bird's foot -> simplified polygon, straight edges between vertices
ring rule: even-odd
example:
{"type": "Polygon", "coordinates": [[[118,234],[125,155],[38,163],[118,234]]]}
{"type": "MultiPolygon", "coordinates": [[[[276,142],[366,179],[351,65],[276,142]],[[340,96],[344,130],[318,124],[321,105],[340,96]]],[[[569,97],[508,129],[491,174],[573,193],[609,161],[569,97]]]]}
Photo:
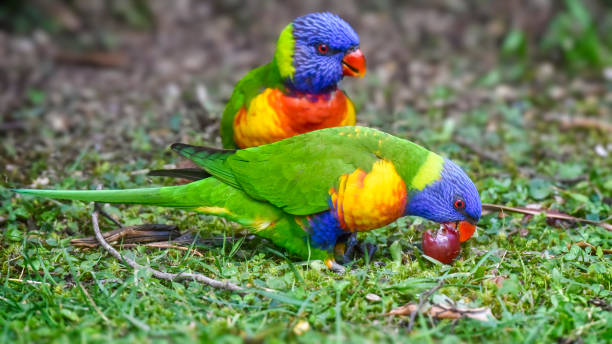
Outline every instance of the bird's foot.
{"type": "Polygon", "coordinates": [[[352,256],[356,246],[357,246],[358,242],[356,233],[351,233],[347,240],[345,244],[345,248],[344,252],[342,256],[342,262],[346,264],[347,263],[351,262],[353,260],[352,256]]]}
{"type": "Polygon", "coordinates": [[[344,274],[346,271],[345,267],[339,264],[332,258],[327,258],[324,262],[327,267],[332,271],[339,274],[344,274]]]}
{"type": "Polygon", "coordinates": [[[363,243],[359,244],[356,233],[351,233],[348,237],[345,242],[337,243],[334,251],[344,265],[351,262],[355,259],[354,255],[356,249],[362,253],[366,258],[368,262],[372,261],[373,256],[377,250],[377,246],[373,244],[369,243],[363,243]]]}
{"type": "Polygon", "coordinates": [[[367,262],[371,262],[373,261],[373,257],[377,250],[377,246],[375,244],[369,243],[363,243],[359,246],[362,252],[366,258],[367,262]]]}

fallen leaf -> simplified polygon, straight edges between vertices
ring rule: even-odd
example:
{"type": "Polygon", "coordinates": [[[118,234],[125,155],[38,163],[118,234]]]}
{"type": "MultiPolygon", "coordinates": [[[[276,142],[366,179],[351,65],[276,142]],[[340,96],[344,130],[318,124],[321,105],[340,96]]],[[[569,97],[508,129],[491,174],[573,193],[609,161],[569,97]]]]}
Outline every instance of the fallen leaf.
{"type": "Polygon", "coordinates": [[[305,320],[300,320],[293,328],[293,332],[298,336],[300,336],[309,331],[310,327],[309,322],[305,320]]]}
{"type": "MultiPolygon", "coordinates": [[[[495,319],[489,307],[485,307],[471,308],[458,305],[426,304],[421,308],[420,313],[425,314],[438,319],[450,319],[469,318],[485,322],[495,319]]],[[[418,311],[418,305],[414,303],[409,303],[395,308],[389,312],[384,314],[386,316],[404,316],[411,315],[413,312],[418,311]]]]}
{"type": "Polygon", "coordinates": [[[459,301],[455,301],[443,294],[434,295],[432,308],[430,309],[429,314],[437,318],[442,318],[455,319],[465,317],[481,321],[486,321],[495,320],[490,309],[486,307],[471,307],[460,300],[459,301]]]}
{"type": "Polygon", "coordinates": [[[439,319],[457,319],[463,317],[465,317],[485,322],[495,319],[490,309],[486,307],[474,308],[470,309],[450,308],[443,307],[438,305],[433,305],[429,311],[429,315],[433,316],[439,319]]]}
{"type": "Polygon", "coordinates": [[[377,295],[372,293],[368,293],[365,297],[367,300],[375,302],[383,300],[382,299],[381,297],[377,295]]]}
{"type": "Polygon", "coordinates": [[[386,316],[394,316],[409,315],[413,312],[417,310],[418,307],[417,304],[411,303],[405,305],[397,307],[393,309],[389,312],[384,314],[386,316]]]}

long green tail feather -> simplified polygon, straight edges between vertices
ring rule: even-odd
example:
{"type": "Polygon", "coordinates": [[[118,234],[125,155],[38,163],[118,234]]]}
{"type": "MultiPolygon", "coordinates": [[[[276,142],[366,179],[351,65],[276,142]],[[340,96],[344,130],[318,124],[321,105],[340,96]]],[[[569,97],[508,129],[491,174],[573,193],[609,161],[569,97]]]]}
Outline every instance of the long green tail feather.
{"type": "Polygon", "coordinates": [[[111,203],[138,204],[171,207],[194,211],[205,214],[219,216],[238,223],[246,227],[253,233],[261,237],[269,239],[278,245],[304,258],[319,259],[324,259],[330,254],[326,251],[308,247],[308,235],[297,222],[295,217],[286,213],[269,203],[255,200],[242,191],[224,183],[214,177],[210,177],[184,185],[154,188],[149,188],[118,190],[51,190],[29,189],[14,189],[13,191],[22,194],[57,199],[89,201],[111,203]]]}
{"type": "Polygon", "coordinates": [[[118,190],[53,190],[31,189],[13,189],[16,193],[56,199],[88,201],[110,203],[137,204],[182,208],[192,208],[200,206],[202,200],[193,196],[197,194],[193,192],[209,183],[202,183],[206,179],[185,185],[154,188],[145,188],[118,190]]]}

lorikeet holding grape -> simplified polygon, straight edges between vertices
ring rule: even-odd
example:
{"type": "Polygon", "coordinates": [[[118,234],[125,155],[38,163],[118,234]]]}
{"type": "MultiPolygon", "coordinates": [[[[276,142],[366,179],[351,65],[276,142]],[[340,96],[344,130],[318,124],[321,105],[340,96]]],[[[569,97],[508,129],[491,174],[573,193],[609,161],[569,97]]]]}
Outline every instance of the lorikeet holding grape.
{"type": "Polygon", "coordinates": [[[251,71],[238,82],[229,101],[224,110],[221,125],[222,142],[225,148],[245,148],[270,143],[299,134],[323,128],[351,125],[355,125],[355,112],[353,104],[337,86],[340,80],[345,76],[363,76],[366,71],[365,59],[359,47],[359,38],[350,25],[336,15],[329,13],[313,13],[297,18],[284,28],[279,36],[273,61],[251,71]]]}
{"type": "Polygon", "coordinates": [[[335,127],[302,134],[270,144],[239,150],[230,150],[174,144],[172,148],[204,169],[211,176],[185,185],[127,190],[100,190],[96,191],[15,189],[19,193],[53,198],[116,203],[131,203],[173,207],[222,217],[243,225],[255,235],[265,238],[305,259],[323,259],[331,269],[343,269],[334,261],[334,248],[355,233],[380,228],[404,216],[418,216],[453,227],[458,231],[460,240],[464,241],[470,238],[481,215],[481,203],[477,189],[465,172],[455,163],[411,142],[373,129],[361,127],[335,127]]]}

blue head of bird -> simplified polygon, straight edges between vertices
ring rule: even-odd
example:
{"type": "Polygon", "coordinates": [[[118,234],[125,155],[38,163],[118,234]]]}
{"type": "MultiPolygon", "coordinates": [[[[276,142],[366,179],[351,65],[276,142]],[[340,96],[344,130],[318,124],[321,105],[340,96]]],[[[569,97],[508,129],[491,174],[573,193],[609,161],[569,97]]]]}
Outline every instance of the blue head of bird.
{"type": "Polygon", "coordinates": [[[275,60],[288,88],[293,91],[311,94],[319,94],[331,91],[337,87],[337,83],[345,76],[357,76],[362,77],[366,71],[366,63],[363,54],[359,48],[359,37],[348,23],[336,15],[327,12],[323,13],[312,13],[297,18],[283,30],[279,38],[275,54],[275,60]]]}
{"type": "Polygon", "coordinates": [[[461,242],[468,240],[473,234],[480,218],[482,205],[479,194],[473,182],[459,166],[450,160],[444,159],[439,178],[420,190],[413,193],[408,202],[406,209],[406,214],[422,217],[439,223],[443,223],[456,228],[459,233],[459,238],[461,242]]]}

